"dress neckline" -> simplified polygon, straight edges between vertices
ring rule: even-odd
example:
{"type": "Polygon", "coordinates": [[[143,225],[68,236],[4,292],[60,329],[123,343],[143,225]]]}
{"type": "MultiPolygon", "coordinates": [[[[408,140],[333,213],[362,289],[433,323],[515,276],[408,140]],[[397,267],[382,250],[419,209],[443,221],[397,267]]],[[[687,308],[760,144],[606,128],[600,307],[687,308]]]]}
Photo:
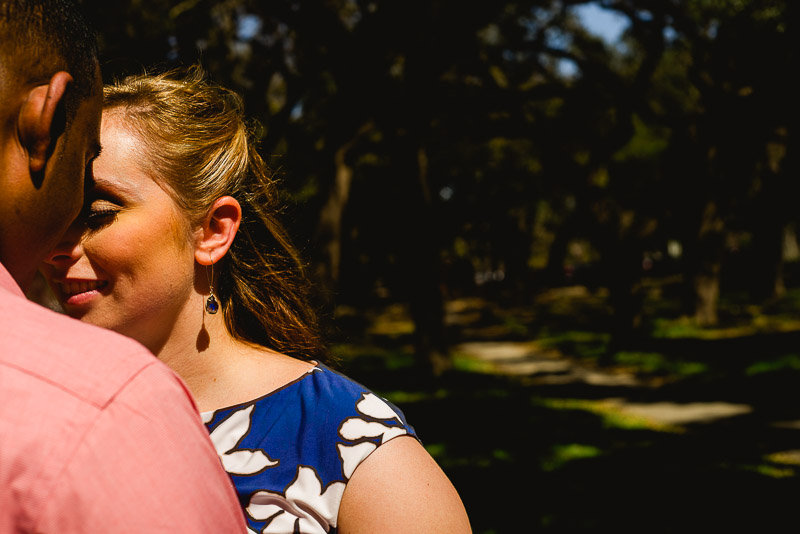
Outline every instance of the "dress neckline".
{"type": "Polygon", "coordinates": [[[206,423],[210,421],[215,413],[221,411],[235,409],[254,404],[272,396],[297,384],[303,381],[313,373],[317,371],[323,371],[325,367],[323,364],[317,361],[313,361],[313,366],[296,378],[279,387],[253,399],[232,405],[218,408],[217,409],[201,412],[202,419],[206,423]]]}

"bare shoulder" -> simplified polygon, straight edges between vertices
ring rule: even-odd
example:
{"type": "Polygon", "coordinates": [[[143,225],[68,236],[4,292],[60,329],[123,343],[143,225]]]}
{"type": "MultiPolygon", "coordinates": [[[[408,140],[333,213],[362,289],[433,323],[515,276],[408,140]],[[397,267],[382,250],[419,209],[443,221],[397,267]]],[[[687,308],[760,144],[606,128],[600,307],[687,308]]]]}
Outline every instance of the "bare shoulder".
{"type": "Polygon", "coordinates": [[[339,512],[338,527],[341,534],[353,534],[375,532],[390,533],[462,534],[471,532],[467,515],[457,491],[438,465],[417,440],[409,436],[400,436],[382,445],[357,468],[346,487],[339,512]]]}

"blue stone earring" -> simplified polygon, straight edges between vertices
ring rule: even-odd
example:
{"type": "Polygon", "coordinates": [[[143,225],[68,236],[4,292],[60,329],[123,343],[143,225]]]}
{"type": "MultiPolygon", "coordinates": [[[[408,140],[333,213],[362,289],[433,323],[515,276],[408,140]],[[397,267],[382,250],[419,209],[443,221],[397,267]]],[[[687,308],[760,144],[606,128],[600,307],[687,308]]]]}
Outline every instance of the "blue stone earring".
{"type": "Polygon", "coordinates": [[[211,274],[209,277],[208,268],[206,266],[206,272],[209,284],[209,288],[210,294],[206,301],[205,305],[205,309],[208,313],[213,315],[217,313],[219,309],[219,304],[216,299],[213,292],[213,261],[211,264],[211,274]]]}

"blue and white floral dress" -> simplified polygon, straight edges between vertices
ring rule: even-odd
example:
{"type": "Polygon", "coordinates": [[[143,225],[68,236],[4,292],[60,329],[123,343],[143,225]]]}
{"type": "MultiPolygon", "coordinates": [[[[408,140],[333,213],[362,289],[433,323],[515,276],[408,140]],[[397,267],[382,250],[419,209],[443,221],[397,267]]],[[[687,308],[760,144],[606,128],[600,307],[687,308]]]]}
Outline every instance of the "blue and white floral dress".
{"type": "Polygon", "coordinates": [[[359,384],[321,364],[317,364],[303,376],[277,390],[250,402],[201,414],[225,469],[231,476],[247,519],[249,532],[268,534],[302,534],[335,533],[340,503],[347,483],[358,465],[383,443],[403,434],[417,437],[400,410],[359,384]]]}

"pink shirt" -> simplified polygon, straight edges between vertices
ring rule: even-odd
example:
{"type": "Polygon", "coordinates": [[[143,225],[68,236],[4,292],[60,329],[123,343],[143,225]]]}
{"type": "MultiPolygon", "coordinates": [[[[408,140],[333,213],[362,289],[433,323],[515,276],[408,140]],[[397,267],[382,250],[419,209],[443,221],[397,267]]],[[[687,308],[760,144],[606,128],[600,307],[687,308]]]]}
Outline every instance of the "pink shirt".
{"type": "Polygon", "coordinates": [[[228,476],[224,471],[183,382],[138,343],[111,332],[75,321],[27,301],[5,268],[0,263],[0,534],[29,532],[46,533],[225,533],[246,531],[242,513],[228,476]]]}

